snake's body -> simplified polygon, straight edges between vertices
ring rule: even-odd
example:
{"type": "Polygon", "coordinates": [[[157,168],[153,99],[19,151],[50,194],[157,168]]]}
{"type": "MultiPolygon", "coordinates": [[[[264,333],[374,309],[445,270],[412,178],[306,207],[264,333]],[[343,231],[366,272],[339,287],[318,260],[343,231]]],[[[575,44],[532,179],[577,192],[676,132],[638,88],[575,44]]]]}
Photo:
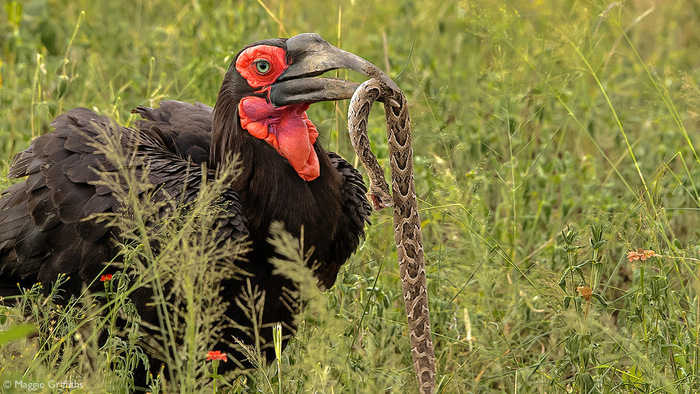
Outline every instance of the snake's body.
{"type": "Polygon", "coordinates": [[[354,148],[363,164],[370,179],[369,195],[375,209],[393,206],[394,212],[394,229],[400,273],[410,335],[413,362],[420,391],[424,393],[431,393],[435,391],[436,367],[430,325],[424,256],[422,242],[422,236],[416,198],[413,165],[412,141],[407,103],[403,92],[376,79],[370,79],[359,86],[351,99],[348,115],[348,126],[354,148]],[[373,103],[379,99],[385,103],[385,108],[391,169],[392,193],[390,194],[384,176],[384,172],[372,152],[367,134],[367,121],[373,103]]]}

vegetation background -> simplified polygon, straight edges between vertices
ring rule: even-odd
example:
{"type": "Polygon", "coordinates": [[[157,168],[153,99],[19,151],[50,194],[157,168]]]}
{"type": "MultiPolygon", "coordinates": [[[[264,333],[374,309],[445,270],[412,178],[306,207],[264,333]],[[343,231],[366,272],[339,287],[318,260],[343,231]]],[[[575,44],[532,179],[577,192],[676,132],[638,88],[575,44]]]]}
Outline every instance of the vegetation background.
{"type": "MultiPolygon", "coordinates": [[[[256,40],[311,31],[387,70],[405,92],[412,109],[417,187],[423,225],[440,391],[445,392],[696,392],[700,390],[699,257],[700,158],[697,151],[700,102],[700,4],[696,1],[423,1],[320,1],[316,0],[200,1],[0,0],[0,174],[5,175],[14,153],[26,148],[32,138],[51,131],[50,120],[68,109],[84,105],[128,125],[135,119],[129,109],[168,98],[213,105],[225,70],[239,47],[256,40]]],[[[375,213],[365,242],[342,271],[333,289],[313,295],[298,334],[282,355],[280,363],[217,387],[230,392],[409,392],[415,389],[389,212],[375,213]]],[[[68,356],[73,352],[101,353],[95,344],[80,344],[73,329],[54,337],[72,345],[61,348],[61,357],[38,357],[51,352],[21,330],[22,312],[8,306],[0,320],[0,379],[81,381],[85,392],[127,387],[107,361],[68,356]]],[[[346,104],[321,103],[308,110],[328,148],[354,160],[345,125],[346,104]]],[[[378,109],[369,131],[376,153],[387,164],[383,116],[378,109]]],[[[185,383],[182,391],[212,390],[214,378],[205,376],[185,383]]],[[[36,318],[48,306],[35,304],[36,318]]],[[[43,302],[35,294],[24,301],[43,302]]]]}

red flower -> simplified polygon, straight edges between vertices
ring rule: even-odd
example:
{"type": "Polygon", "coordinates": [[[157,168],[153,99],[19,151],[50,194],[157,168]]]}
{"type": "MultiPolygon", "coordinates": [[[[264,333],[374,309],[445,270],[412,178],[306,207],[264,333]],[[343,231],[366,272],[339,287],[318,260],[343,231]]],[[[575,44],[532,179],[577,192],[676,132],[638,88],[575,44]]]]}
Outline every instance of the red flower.
{"type": "Polygon", "coordinates": [[[107,275],[102,275],[100,279],[101,282],[104,282],[112,280],[113,275],[111,274],[105,274],[107,275]]]}
{"type": "Polygon", "coordinates": [[[225,362],[227,362],[227,354],[220,351],[208,351],[206,361],[215,360],[221,360],[225,362]]]}

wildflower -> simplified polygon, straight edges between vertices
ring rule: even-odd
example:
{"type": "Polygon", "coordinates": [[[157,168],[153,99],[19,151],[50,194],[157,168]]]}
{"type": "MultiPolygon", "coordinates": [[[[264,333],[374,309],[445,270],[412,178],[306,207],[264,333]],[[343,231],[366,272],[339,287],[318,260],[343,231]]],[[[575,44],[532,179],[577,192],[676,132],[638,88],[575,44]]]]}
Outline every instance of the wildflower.
{"type": "Polygon", "coordinates": [[[215,360],[221,360],[225,362],[227,362],[227,356],[226,354],[221,352],[222,351],[208,351],[206,361],[215,360]]]}
{"type": "Polygon", "coordinates": [[[219,361],[227,362],[227,354],[220,351],[208,351],[206,361],[213,361],[212,366],[213,372],[211,376],[213,379],[213,392],[215,393],[217,392],[216,388],[217,382],[221,377],[218,373],[218,367],[219,361]]]}
{"type": "Polygon", "coordinates": [[[644,250],[640,248],[636,251],[631,251],[627,253],[627,257],[630,262],[633,261],[639,260],[644,261],[648,258],[651,257],[658,257],[659,255],[653,250],[644,250]]]}
{"type": "Polygon", "coordinates": [[[113,276],[112,274],[105,274],[107,275],[102,275],[100,279],[101,282],[111,281],[113,276]]]}
{"type": "Polygon", "coordinates": [[[576,290],[580,293],[582,298],[584,298],[586,301],[590,301],[591,298],[593,293],[591,288],[588,286],[578,286],[576,290]]]}

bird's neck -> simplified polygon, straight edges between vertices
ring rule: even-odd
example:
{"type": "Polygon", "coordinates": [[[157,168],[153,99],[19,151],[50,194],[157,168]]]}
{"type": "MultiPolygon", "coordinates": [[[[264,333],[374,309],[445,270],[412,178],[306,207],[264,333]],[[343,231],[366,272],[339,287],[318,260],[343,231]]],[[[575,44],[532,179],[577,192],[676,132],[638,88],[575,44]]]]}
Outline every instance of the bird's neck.
{"type": "Polygon", "coordinates": [[[257,139],[241,128],[237,113],[238,104],[220,100],[214,110],[213,136],[211,148],[212,168],[224,168],[222,163],[235,157],[238,164],[236,177],[232,185],[239,197],[243,214],[246,218],[254,252],[263,254],[250,257],[265,260],[272,256],[274,249],[268,244],[270,225],[275,222],[282,222],[285,230],[295,237],[303,239],[304,250],[314,250],[308,264],[313,264],[317,261],[327,261],[332,254],[330,241],[334,238],[342,216],[341,197],[341,179],[325,151],[317,141],[313,146],[319,160],[320,174],[315,180],[307,181],[301,178],[287,160],[265,141],[257,139]]]}
{"type": "MultiPolygon", "coordinates": [[[[238,112],[238,101],[228,99],[220,96],[215,107],[212,133],[212,142],[210,154],[210,168],[233,168],[226,163],[235,160],[236,177],[231,187],[238,193],[245,210],[261,210],[257,212],[249,212],[248,217],[257,221],[266,231],[271,221],[282,221],[295,227],[304,223],[293,223],[299,221],[299,217],[289,218],[290,206],[295,207],[313,205],[313,198],[309,193],[307,184],[275,149],[265,142],[254,137],[241,127],[238,112]]],[[[306,207],[316,211],[316,207],[306,207]]]]}
{"type": "Polygon", "coordinates": [[[224,164],[233,159],[234,155],[238,152],[237,136],[241,133],[238,112],[238,100],[231,99],[224,95],[220,94],[214,108],[214,115],[212,129],[212,141],[209,158],[210,158],[209,167],[216,169],[222,168],[224,164]]]}

